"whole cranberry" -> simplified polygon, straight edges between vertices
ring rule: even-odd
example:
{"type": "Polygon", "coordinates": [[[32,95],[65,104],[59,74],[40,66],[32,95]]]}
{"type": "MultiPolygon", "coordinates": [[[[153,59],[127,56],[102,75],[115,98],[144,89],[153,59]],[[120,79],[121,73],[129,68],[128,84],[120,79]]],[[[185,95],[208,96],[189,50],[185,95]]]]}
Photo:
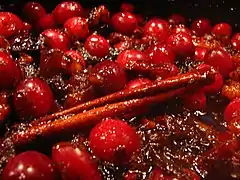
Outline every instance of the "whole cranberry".
{"type": "Polygon", "coordinates": [[[47,29],[53,29],[57,27],[57,24],[54,18],[53,14],[47,14],[43,16],[42,16],[37,23],[35,27],[36,27],[37,31],[40,32],[47,29]]]}
{"type": "Polygon", "coordinates": [[[0,81],[0,88],[3,89],[9,89],[15,86],[20,81],[21,77],[21,72],[19,68],[15,62],[12,58],[10,54],[4,51],[0,51],[0,77],[2,77],[0,81]]]}
{"type": "Polygon", "coordinates": [[[49,48],[54,49],[67,50],[70,48],[70,43],[71,43],[69,38],[68,37],[65,33],[58,29],[47,29],[41,33],[42,36],[44,41],[44,45],[45,45],[49,48]]]}
{"type": "Polygon", "coordinates": [[[6,37],[4,38],[8,38],[18,33],[22,28],[23,27],[23,23],[18,16],[12,13],[8,12],[0,12],[0,35],[6,37]]]}
{"type": "Polygon", "coordinates": [[[26,79],[23,81],[18,85],[14,94],[14,106],[20,117],[24,118],[33,117],[39,117],[47,114],[51,109],[53,105],[54,101],[52,92],[50,88],[45,82],[38,78],[29,78],[31,79],[26,79]]]}
{"type": "Polygon", "coordinates": [[[45,155],[35,151],[27,151],[20,154],[9,160],[4,169],[3,168],[2,180],[17,180],[21,179],[28,180],[57,180],[57,174],[55,170],[55,168],[52,161],[45,155]]]}
{"type": "Polygon", "coordinates": [[[84,15],[84,11],[80,4],[78,2],[72,1],[66,1],[57,5],[55,9],[54,8],[53,13],[57,22],[60,24],[64,24],[67,20],[73,17],[77,17],[80,16],[80,17],[84,15]]]}
{"type": "Polygon", "coordinates": [[[52,158],[55,163],[56,163],[59,170],[61,174],[62,180],[71,180],[76,179],[87,180],[91,179],[96,180],[100,180],[102,179],[96,163],[92,160],[90,155],[88,154],[86,150],[82,149],[79,148],[81,147],[76,147],[73,145],[67,142],[62,142],[55,145],[52,150],[52,158]]]}
{"type": "Polygon", "coordinates": [[[127,41],[122,41],[114,45],[114,49],[119,52],[121,52],[125,50],[131,49],[133,45],[131,41],[129,40],[127,41]]]}
{"type": "Polygon", "coordinates": [[[169,32],[169,25],[167,21],[160,19],[155,19],[148,21],[145,25],[143,29],[143,32],[144,36],[151,36],[156,38],[157,40],[162,42],[166,40],[168,36],[169,32]]]}
{"type": "Polygon", "coordinates": [[[230,122],[233,118],[240,116],[240,99],[238,98],[235,99],[229,103],[224,112],[224,118],[226,122],[230,122]]]}
{"type": "Polygon", "coordinates": [[[186,24],[186,20],[185,17],[181,16],[183,15],[177,14],[173,14],[168,18],[168,22],[173,25],[186,24]]]}
{"type": "Polygon", "coordinates": [[[193,60],[198,61],[204,61],[205,55],[207,54],[208,50],[207,48],[201,47],[195,47],[195,54],[193,58],[193,60]]]}
{"type": "Polygon", "coordinates": [[[95,34],[94,34],[90,36],[89,36],[85,42],[84,45],[85,49],[87,50],[89,54],[93,56],[102,57],[106,56],[109,52],[109,50],[110,46],[108,41],[103,37],[99,35],[95,34]]]}
{"type": "Polygon", "coordinates": [[[131,89],[145,85],[151,85],[152,83],[152,81],[147,78],[139,78],[129,81],[125,88],[127,89],[131,89]]]}
{"type": "Polygon", "coordinates": [[[229,24],[225,23],[220,23],[218,24],[217,24],[213,27],[212,32],[212,33],[218,37],[223,37],[230,38],[230,37],[232,33],[232,28],[229,24]]]}
{"type": "Polygon", "coordinates": [[[112,16],[111,22],[114,29],[118,32],[125,34],[131,35],[137,27],[137,21],[136,16],[128,12],[118,12],[112,16]]]}
{"type": "Polygon", "coordinates": [[[205,18],[201,18],[194,20],[192,23],[191,28],[197,36],[202,36],[206,34],[209,34],[210,33],[212,29],[211,24],[209,20],[205,18]]]}
{"type": "Polygon", "coordinates": [[[184,56],[185,57],[194,55],[195,49],[194,45],[192,41],[192,37],[186,33],[180,32],[178,33],[172,34],[167,40],[167,44],[176,54],[180,56],[184,56]]]}
{"type": "Polygon", "coordinates": [[[92,69],[90,81],[92,84],[100,88],[101,91],[106,94],[121,90],[122,89],[124,88],[127,82],[127,77],[125,71],[116,63],[112,61],[106,60],[104,61],[99,63],[95,65],[92,69]]]}
{"type": "Polygon", "coordinates": [[[176,58],[176,56],[173,50],[169,47],[165,45],[160,44],[156,44],[158,45],[150,46],[145,52],[148,56],[151,62],[155,64],[168,63],[174,63],[176,58]]]}
{"type": "Polygon", "coordinates": [[[192,31],[184,25],[183,24],[179,24],[181,25],[178,25],[171,30],[171,34],[180,33],[181,32],[189,34],[191,36],[192,35],[192,31]]]}
{"type": "Polygon", "coordinates": [[[237,50],[240,50],[240,33],[235,33],[237,34],[234,34],[231,40],[231,43],[233,47],[237,50]]]}
{"type": "Polygon", "coordinates": [[[192,94],[187,94],[183,96],[183,103],[185,107],[190,109],[191,110],[201,110],[205,108],[206,106],[206,96],[203,91],[200,91],[196,92],[192,94]]]}
{"type": "Polygon", "coordinates": [[[134,8],[135,8],[133,4],[129,3],[122,3],[120,8],[122,12],[128,12],[133,13],[134,12],[134,8]]]}
{"type": "Polygon", "coordinates": [[[36,2],[28,2],[23,8],[23,13],[26,19],[29,23],[34,24],[38,22],[42,17],[46,15],[46,11],[42,5],[40,3],[36,2]]]}
{"type": "Polygon", "coordinates": [[[87,19],[80,17],[74,17],[69,19],[64,23],[64,27],[65,29],[67,34],[75,40],[81,40],[86,38],[89,32],[88,23],[87,24],[87,19]]]}
{"type": "Polygon", "coordinates": [[[231,57],[228,52],[225,51],[221,49],[214,49],[206,54],[204,60],[205,63],[210,65],[214,67],[217,70],[224,76],[228,76],[228,75],[233,69],[233,61],[231,57]]]}
{"type": "Polygon", "coordinates": [[[135,129],[134,129],[125,122],[122,121],[117,119],[106,119],[108,120],[104,120],[100,123],[94,127],[90,133],[89,140],[89,145],[95,155],[102,160],[108,161],[117,164],[126,164],[131,159],[132,155],[138,151],[140,147],[140,141],[139,137],[136,133],[135,129]]]}

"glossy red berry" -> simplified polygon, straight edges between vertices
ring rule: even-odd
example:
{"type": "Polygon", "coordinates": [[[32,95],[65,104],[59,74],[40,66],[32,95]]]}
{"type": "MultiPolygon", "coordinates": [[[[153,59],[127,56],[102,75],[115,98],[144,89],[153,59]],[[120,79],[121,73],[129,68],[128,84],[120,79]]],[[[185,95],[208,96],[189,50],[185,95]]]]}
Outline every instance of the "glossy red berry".
{"type": "Polygon", "coordinates": [[[21,30],[25,32],[30,32],[32,29],[32,25],[26,22],[22,22],[24,23],[21,25],[23,25],[21,30]]]}
{"type": "Polygon", "coordinates": [[[184,18],[182,15],[178,14],[173,14],[168,18],[168,22],[173,25],[185,24],[186,22],[185,16],[184,18]]]}
{"type": "Polygon", "coordinates": [[[139,78],[129,81],[127,85],[126,84],[126,89],[131,89],[145,85],[151,85],[152,83],[152,81],[147,78],[139,78]]]}
{"type": "Polygon", "coordinates": [[[135,8],[133,4],[129,3],[122,3],[120,8],[122,12],[128,12],[133,13],[135,8]]]}
{"type": "Polygon", "coordinates": [[[192,41],[192,37],[189,35],[185,33],[181,32],[173,34],[167,39],[167,43],[168,47],[172,48],[172,49],[176,54],[180,56],[184,56],[185,57],[194,55],[195,49],[194,45],[192,41]]]}
{"type": "Polygon", "coordinates": [[[40,3],[36,2],[29,2],[24,6],[23,11],[23,13],[26,19],[29,23],[34,24],[38,22],[42,17],[46,15],[46,11],[42,5],[40,3]]]}
{"type": "Polygon", "coordinates": [[[232,33],[232,28],[229,24],[225,23],[220,23],[218,24],[217,24],[213,27],[212,32],[212,33],[218,37],[225,37],[230,38],[230,37],[232,33]]]}
{"type": "Polygon", "coordinates": [[[233,118],[240,116],[240,99],[238,98],[236,99],[235,99],[231,102],[229,103],[224,112],[224,118],[226,122],[230,122],[233,118]]]}
{"type": "Polygon", "coordinates": [[[0,51],[0,77],[2,77],[0,80],[0,88],[3,89],[8,89],[12,88],[18,84],[21,78],[21,73],[19,68],[15,62],[12,58],[10,54],[4,51],[0,51]]]}
{"type": "Polygon", "coordinates": [[[192,31],[184,25],[183,24],[179,24],[181,25],[178,25],[171,30],[171,34],[180,33],[181,32],[189,34],[191,36],[192,35],[192,31]]]}
{"type": "Polygon", "coordinates": [[[80,17],[74,17],[69,19],[64,23],[64,27],[65,29],[67,34],[74,40],[81,40],[86,38],[89,32],[88,23],[87,24],[87,19],[80,17]]]}
{"type": "Polygon", "coordinates": [[[42,16],[37,23],[36,26],[35,25],[37,31],[40,32],[47,29],[53,29],[57,27],[57,24],[54,18],[53,14],[45,14],[47,15],[42,16]]]}
{"type": "Polygon", "coordinates": [[[24,118],[35,117],[39,117],[45,115],[50,112],[54,102],[53,96],[52,92],[50,88],[45,82],[38,78],[33,78],[29,79],[26,79],[23,81],[18,85],[14,94],[14,106],[20,117],[24,118]]]}
{"type": "Polygon", "coordinates": [[[235,33],[237,34],[234,34],[231,40],[231,43],[233,47],[237,50],[240,50],[240,33],[235,33]]]}
{"type": "Polygon", "coordinates": [[[136,18],[135,15],[128,12],[119,12],[115,14],[114,14],[111,20],[112,25],[114,29],[118,32],[125,34],[131,35],[137,27],[137,23],[138,23],[136,18]]]}
{"type": "Polygon", "coordinates": [[[205,55],[207,54],[208,50],[207,48],[201,47],[195,47],[195,54],[193,58],[193,60],[198,61],[204,61],[205,55]]]}
{"type": "Polygon", "coordinates": [[[53,13],[57,22],[60,24],[64,24],[67,20],[73,17],[80,17],[84,15],[84,11],[80,4],[78,2],[72,1],[66,1],[57,5],[55,9],[54,8],[53,13]]]}
{"type": "Polygon", "coordinates": [[[23,23],[18,16],[12,13],[8,12],[0,12],[0,35],[6,37],[4,38],[8,38],[12,36],[17,34],[22,28],[23,27],[23,23]]]}
{"type": "Polygon", "coordinates": [[[66,51],[67,50],[70,48],[70,42],[71,44],[69,37],[65,33],[58,29],[48,29],[44,31],[41,34],[43,38],[44,44],[47,47],[51,49],[58,49],[66,51]]]}
{"type": "Polygon", "coordinates": [[[58,170],[59,170],[61,174],[62,180],[71,180],[75,179],[88,180],[90,179],[95,180],[100,180],[102,179],[96,163],[92,160],[91,156],[88,154],[86,150],[82,149],[79,148],[81,147],[76,147],[67,142],[62,142],[55,145],[52,150],[52,157],[53,161],[57,164],[58,170]]]}
{"type": "Polygon", "coordinates": [[[45,155],[35,151],[27,151],[20,154],[9,160],[5,167],[3,171],[2,178],[2,180],[17,180],[21,179],[28,180],[57,180],[57,174],[55,170],[55,166],[54,166],[52,161],[45,155]]]}
{"type": "Polygon", "coordinates": [[[205,18],[201,18],[194,20],[191,26],[191,28],[196,35],[198,36],[202,36],[206,34],[209,34],[210,33],[212,29],[211,24],[209,20],[205,18]]]}
{"type": "Polygon", "coordinates": [[[140,140],[138,135],[137,135],[135,130],[125,122],[115,119],[109,119],[103,121],[94,127],[91,132],[89,138],[89,143],[90,147],[95,155],[102,160],[108,161],[117,164],[123,164],[127,163],[131,159],[132,155],[138,151],[140,147],[140,140]]]}
{"type": "Polygon", "coordinates": [[[95,34],[94,34],[90,36],[89,36],[86,41],[85,40],[84,46],[88,53],[93,56],[102,57],[106,56],[109,52],[109,50],[110,46],[108,41],[103,37],[99,35],[95,34]]]}
{"type": "Polygon", "coordinates": [[[119,52],[121,52],[125,50],[131,49],[133,45],[131,41],[122,41],[114,45],[114,49],[119,52]]]}
{"type": "Polygon", "coordinates": [[[210,65],[214,67],[217,70],[224,76],[228,76],[228,75],[233,69],[233,61],[231,57],[228,52],[225,51],[221,49],[215,49],[206,54],[204,60],[205,63],[210,65]]]}
{"type": "Polygon", "coordinates": [[[187,94],[183,96],[183,103],[185,107],[191,110],[201,110],[205,108],[206,106],[206,96],[203,91],[199,91],[197,92],[196,92],[192,94],[187,94]]]}

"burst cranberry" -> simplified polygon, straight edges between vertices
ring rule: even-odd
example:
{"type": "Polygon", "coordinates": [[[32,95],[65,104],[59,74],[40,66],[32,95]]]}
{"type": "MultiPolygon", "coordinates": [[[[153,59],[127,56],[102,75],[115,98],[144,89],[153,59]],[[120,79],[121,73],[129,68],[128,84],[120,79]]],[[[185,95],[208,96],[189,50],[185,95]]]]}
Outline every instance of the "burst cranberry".
{"type": "Polygon", "coordinates": [[[151,85],[152,83],[152,81],[146,78],[139,78],[129,81],[127,85],[126,84],[126,89],[131,89],[145,85],[151,85]]]}
{"type": "Polygon", "coordinates": [[[109,52],[110,45],[109,44],[107,40],[103,37],[99,35],[95,34],[94,34],[90,36],[89,36],[85,42],[84,45],[85,49],[87,50],[89,54],[93,56],[102,57],[106,56],[109,52]]]}
{"type": "Polygon", "coordinates": [[[194,20],[191,26],[191,28],[197,36],[202,36],[206,34],[209,34],[210,33],[212,29],[211,24],[209,20],[205,18],[200,18],[195,20],[194,20]]]}
{"type": "Polygon", "coordinates": [[[192,31],[184,25],[181,24],[175,27],[171,30],[171,34],[180,33],[181,32],[186,33],[190,35],[192,35],[192,31]]]}
{"type": "Polygon", "coordinates": [[[124,88],[127,82],[127,79],[125,71],[116,63],[112,61],[105,60],[105,61],[99,63],[93,67],[91,76],[90,80],[92,84],[98,87],[99,87],[102,92],[107,94],[110,93],[120,90],[124,88]]]}
{"type": "Polygon", "coordinates": [[[8,53],[4,51],[0,51],[0,77],[2,77],[0,81],[0,88],[3,89],[8,89],[13,87],[20,81],[21,75],[20,69],[18,68],[17,64],[13,61],[12,57],[8,53]]]}
{"type": "Polygon", "coordinates": [[[21,21],[19,17],[12,13],[8,12],[0,12],[0,35],[5,37],[8,38],[14,35],[21,30],[23,26],[23,22],[21,21]]]}
{"type": "Polygon", "coordinates": [[[194,55],[195,48],[193,43],[192,41],[192,37],[189,35],[185,33],[181,32],[173,34],[168,38],[167,43],[167,45],[171,48],[172,48],[174,52],[178,55],[186,57],[186,56],[190,56],[194,55]]]}
{"type": "Polygon", "coordinates": [[[206,106],[206,96],[203,91],[199,91],[197,92],[196,92],[192,94],[190,94],[184,95],[183,100],[184,105],[185,107],[190,109],[193,110],[201,110],[205,108],[206,106]]]}
{"type": "Polygon", "coordinates": [[[168,18],[168,22],[173,25],[185,24],[186,22],[186,20],[182,15],[178,14],[173,14],[168,18]]]}
{"type": "Polygon", "coordinates": [[[219,23],[221,24],[217,24],[213,27],[212,32],[212,33],[218,37],[223,37],[230,38],[230,37],[232,33],[232,28],[229,24],[225,23],[219,23]]]}
{"type": "Polygon", "coordinates": [[[67,34],[75,40],[81,40],[86,38],[89,32],[87,21],[87,19],[79,17],[74,17],[69,19],[64,23],[64,27],[66,30],[67,34]]]}
{"type": "Polygon", "coordinates": [[[223,76],[228,76],[228,74],[232,71],[233,67],[233,62],[231,57],[228,52],[225,51],[221,49],[215,49],[206,54],[204,60],[205,63],[210,65],[217,69],[223,76]]]}
{"type": "Polygon", "coordinates": [[[36,2],[29,2],[24,6],[23,11],[23,13],[28,22],[32,23],[33,24],[34,24],[39,21],[41,17],[45,16],[46,12],[43,6],[40,4],[36,2]]]}
{"type": "Polygon", "coordinates": [[[51,109],[54,102],[53,96],[52,92],[50,88],[45,82],[38,78],[30,78],[32,79],[27,79],[21,82],[17,87],[14,96],[14,105],[16,110],[22,118],[33,117],[39,117],[47,114],[51,109]]]}
{"type": "Polygon", "coordinates": [[[227,122],[229,122],[235,117],[240,116],[240,99],[238,98],[236,99],[235,99],[231,102],[229,103],[224,112],[224,117],[227,122]]]}
{"type": "Polygon", "coordinates": [[[168,22],[164,21],[166,20],[158,19],[155,19],[148,21],[145,25],[143,29],[143,32],[144,36],[150,36],[154,37],[158,40],[162,42],[165,41],[168,36],[169,30],[169,26],[168,22]]]}
{"type": "Polygon", "coordinates": [[[238,50],[240,50],[240,33],[236,33],[236,35],[235,33],[231,40],[231,42],[234,48],[238,50]]]}
{"type": "Polygon", "coordinates": [[[193,60],[198,61],[204,61],[205,55],[207,54],[208,50],[207,48],[201,47],[195,47],[195,54],[193,58],[193,60]]]}
{"type": "Polygon", "coordinates": [[[136,16],[128,12],[121,12],[114,14],[111,20],[112,21],[112,25],[114,29],[118,32],[125,34],[132,34],[136,28],[137,26],[137,21],[136,16]]]}
{"type": "Polygon", "coordinates": [[[95,155],[101,159],[104,160],[114,163],[119,164],[123,164],[128,163],[134,153],[137,152],[140,147],[140,140],[134,129],[125,122],[115,119],[109,119],[103,121],[94,127],[91,132],[89,138],[89,143],[90,147],[95,155]]]}
{"type": "Polygon", "coordinates": [[[48,29],[44,31],[41,34],[44,40],[44,46],[45,44],[48,48],[64,50],[68,50],[70,47],[70,41],[67,35],[63,32],[58,29],[48,29]]]}
{"type": "Polygon", "coordinates": [[[92,160],[90,155],[86,152],[87,151],[79,148],[81,147],[75,147],[69,143],[65,142],[62,142],[55,145],[52,150],[52,158],[57,165],[60,172],[63,180],[71,180],[76,179],[87,180],[91,179],[96,180],[100,180],[102,179],[96,163],[92,160]]]}
{"type": "Polygon", "coordinates": [[[122,3],[120,8],[122,12],[128,12],[133,13],[134,11],[134,5],[130,3],[122,3]]]}
{"type": "Polygon", "coordinates": [[[34,151],[26,151],[9,160],[5,167],[3,171],[2,178],[2,180],[17,180],[21,179],[28,180],[57,180],[57,174],[55,170],[55,168],[52,161],[45,155],[34,151]]]}
{"type": "Polygon", "coordinates": [[[63,2],[57,5],[55,9],[54,8],[53,13],[55,17],[55,18],[59,24],[63,24],[69,19],[73,17],[82,16],[84,15],[84,11],[80,4],[78,2],[72,1],[66,1],[68,2],[63,2]]]}
{"type": "Polygon", "coordinates": [[[49,29],[56,28],[57,25],[55,20],[53,14],[47,14],[45,15],[41,18],[39,20],[36,25],[36,29],[40,32],[44,30],[49,29]]]}

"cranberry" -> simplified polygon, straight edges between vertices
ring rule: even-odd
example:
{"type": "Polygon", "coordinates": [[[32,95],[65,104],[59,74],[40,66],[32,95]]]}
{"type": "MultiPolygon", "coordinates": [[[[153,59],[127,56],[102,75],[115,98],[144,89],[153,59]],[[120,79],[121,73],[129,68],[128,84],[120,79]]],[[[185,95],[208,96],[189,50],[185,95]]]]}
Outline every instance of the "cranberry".
{"type": "Polygon", "coordinates": [[[184,25],[181,24],[175,27],[171,30],[171,34],[180,33],[181,32],[186,33],[190,35],[192,35],[192,31],[184,25]]]}
{"type": "Polygon", "coordinates": [[[55,17],[55,18],[59,24],[63,24],[69,19],[73,17],[82,16],[84,15],[84,11],[80,4],[78,2],[72,1],[65,1],[67,2],[63,2],[57,5],[55,9],[54,8],[53,13],[55,17]]]}
{"type": "Polygon", "coordinates": [[[70,51],[66,51],[63,55],[62,64],[63,69],[67,72],[66,73],[70,75],[73,74],[83,71],[86,67],[86,62],[85,62],[83,57],[80,52],[79,52],[75,50],[68,50],[70,51]]]}
{"type": "Polygon", "coordinates": [[[44,40],[44,44],[49,48],[56,49],[64,50],[68,50],[70,47],[70,41],[67,35],[63,32],[58,29],[48,29],[44,31],[41,34],[44,40]]]}
{"type": "Polygon", "coordinates": [[[229,24],[225,23],[220,23],[218,24],[217,24],[213,27],[212,32],[212,33],[218,37],[223,37],[230,38],[230,37],[232,33],[232,28],[229,24]]]}
{"type": "Polygon", "coordinates": [[[22,28],[23,27],[23,23],[18,16],[12,13],[8,12],[0,12],[0,35],[6,37],[4,38],[8,38],[14,35],[19,32],[22,28]]]}
{"type": "Polygon", "coordinates": [[[122,12],[128,12],[133,13],[134,11],[134,5],[130,3],[122,3],[120,8],[122,12]]]}
{"type": "Polygon", "coordinates": [[[150,36],[155,37],[158,41],[162,42],[166,40],[168,36],[169,32],[169,25],[167,21],[160,19],[155,19],[148,21],[145,25],[143,29],[143,34],[146,36],[150,36]]]}
{"type": "Polygon", "coordinates": [[[114,45],[115,50],[121,52],[125,50],[131,49],[133,45],[132,46],[132,42],[128,40],[129,41],[122,41],[114,45]]]}
{"type": "Polygon", "coordinates": [[[90,36],[89,36],[85,42],[84,45],[85,49],[87,50],[89,54],[93,56],[102,57],[106,56],[109,52],[110,45],[109,44],[107,40],[103,37],[99,35],[95,34],[94,34],[90,36]]]}
{"type": "Polygon", "coordinates": [[[184,18],[182,15],[178,14],[173,14],[168,18],[168,22],[173,25],[185,24],[186,22],[185,16],[184,18]]]}
{"type": "Polygon", "coordinates": [[[37,2],[29,2],[24,6],[23,11],[23,13],[28,22],[32,23],[33,24],[37,23],[40,19],[41,17],[45,16],[46,12],[43,6],[37,2]]]}
{"type": "Polygon", "coordinates": [[[184,169],[184,174],[185,172],[186,176],[192,180],[200,180],[201,179],[198,174],[190,169],[184,169]]]}
{"type": "Polygon", "coordinates": [[[144,53],[138,50],[130,49],[132,50],[126,50],[120,53],[117,58],[116,60],[116,64],[117,62],[121,67],[125,69],[130,65],[131,65],[131,63],[139,61],[143,61],[143,62],[147,60],[147,58],[144,53]]]}
{"type": "Polygon", "coordinates": [[[206,96],[203,91],[200,91],[196,92],[192,94],[187,94],[183,96],[183,102],[185,107],[190,109],[193,110],[201,110],[205,108],[206,106],[206,96]]]}
{"type": "Polygon", "coordinates": [[[69,143],[65,142],[62,142],[55,145],[52,150],[52,158],[57,165],[60,172],[61,172],[61,176],[63,180],[71,180],[76,179],[87,180],[91,179],[96,180],[100,180],[102,179],[96,163],[92,160],[90,155],[84,149],[80,149],[80,147],[75,147],[69,143]]]}
{"type": "Polygon", "coordinates": [[[205,18],[200,18],[195,20],[194,20],[191,26],[191,28],[197,36],[202,36],[206,34],[209,34],[210,33],[212,29],[211,24],[209,20],[205,18]]]}
{"type": "Polygon", "coordinates": [[[176,58],[176,56],[172,49],[169,47],[165,45],[157,44],[159,45],[156,45],[152,46],[145,51],[145,52],[148,56],[151,62],[155,64],[168,63],[174,63],[176,58]]]}
{"type": "Polygon", "coordinates": [[[90,133],[89,139],[89,143],[90,147],[95,155],[101,159],[107,161],[117,164],[123,164],[128,163],[134,153],[138,151],[140,147],[140,140],[134,129],[125,122],[115,119],[108,119],[103,121],[94,127],[90,133]]]}
{"type": "Polygon", "coordinates": [[[89,32],[87,21],[87,19],[79,17],[74,17],[69,19],[64,23],[64,27],[65,29],[67,34],[75,40],[81,40],[86,38],[89,32]]]}
{"type": "Polygon", "coordinates": [[[125,71],[116,63],[112,61],[105,60],[105,61],[99,63],[93,67],[90,80],[92,84],[98,87],[99,87],[102,92],[107,94],[110,93],[120,90],[124,88],[127,82],[127,79],[125,71]]]}
{"type": "Polygon", "coordinates": [[[14,94],[14,105],[16,110],[22,118],[33,117],[39,117],[47,114],[51,109],[54,102],[53,96],[52,92],[50,88],[45,82],[38,78],[33,78],[29,79],[26,79],[23,81],[18,85],[14,94]]]}
{"type": "Polygon", "coordinates": [[[17,65],[13,60],[10,54],[4,51],[0,51],[0,77],[4,77],[5,78],[1,78],[0,83],[0,88],[3,89],[8,89],[13,87],[19,82],[21,78],[21,74],[20,70],[17,65]]]}
{"type": "Polygon", "coordinates": [[[0,92],[0,124],[4,123],[3,122],[9,114],[11,111],[8,99],[8,93],[4,92],[0,92]]]}
{"type": "Polygon", "coordinates": [[[137,21],[136,16],[128,12],[120,12],[115,14],[114,14],[111,20],[113,28],[118,32],[125,34],[133,34],[134,31],[137,27],[137,21]]]}
{"type": "Polygon", "coordinates": [[[231,42],[233,46],[236,50],[240,50],[240,33],[235,33],[237,34],[234,34],[231,40],[231,42]]]}
{"type": "Polygon", "coordinates": [[[152,81],[146,78],[139,78],[129,81],[127,85],[126,84],[126,89],[131,89],[145,85],[151,85],[152,83],[152,81]]]}
{"type": "Polygon", "coordinates": [[[198,61],[204,61],[205,55],[207,54],[208,50],[207,48],[201,47],[195,47],[195,54],[193,58],[193,60],[198,61]]]}
{"type": "Polygon", "coordinates": [[[173,34],[168,38],[167,43],[167,45],[171,48],[172,48],[174,52],[178,55],[186,57],[186,56],[190,56],[194,55],[195,48],[193,43],[192,41],[192,37],[189,35],[185,33],[181,32],[173,34]]]}
{"type": "Polygon", "coordinates": [[[23,24],[22,29],[22,31],[29,32],[32,30],[32,26],[28,23],[27,22],[23,22],[22,26],[23,24]]]}
{"type": "Polygon", "coordinates": [[[39,19],[39,20],[36,25],[36,29],[40,32],[47,29],[52,29],[57,27],[56,21],[55,20],[53,14],[47,14],[45,15],[39,19]]]}
{"type": "Polygon", "coordinates": [[[155,79],[159,80],[175,76],[179,74],[180,72],[179,68],[175,65],[170,63],[164,63],[160,65],[160,68],[153,69],[150,73],[151,77],[155,78],[155,79]]]}
{"type": "Polygon", "coordinates": [[[24,180],[57,180],[57,174],[55,170],[55,168],[52,161],[45,155],[35,151],[26,151],[9,160],[5,167],[3,171],[2,180],[18,180],[24,178],[24,180]]]}
{"type": "Polygon", "coordinates": [[[229,122],[235,117],[236,117],[240,116],[240,99],[238,98],[236,99],[235,99],[231,102],[229,103],[224,112],[224,117],[227,122],[229,122]]]}
{"type": "Polygon", "coordinates": [[[225,51],[221,49],[215,49],[206,54],[205,59],[204,57],[204,62],[212,66],[217,70],[224,76],[228,76],[228,75],[233,69],[233,61],[231,57],[228,52],[225,51]]]}

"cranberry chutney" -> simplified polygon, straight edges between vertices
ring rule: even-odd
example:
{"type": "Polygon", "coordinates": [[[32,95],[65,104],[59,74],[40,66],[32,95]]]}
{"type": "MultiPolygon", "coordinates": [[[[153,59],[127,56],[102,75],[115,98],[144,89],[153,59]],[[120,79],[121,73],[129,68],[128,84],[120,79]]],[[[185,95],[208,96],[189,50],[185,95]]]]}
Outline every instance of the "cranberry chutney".
{"type": "Polygon", "coordinates": [[[167,17],[142,14],[134,4],[124,2],[113,9],[102,3],[90,8],[76,1],[65,1],[55,5],[51,10],[37,2],[29,2],[24,4],[20,12],[7,10],[0,12],[0,118],[1,122],[0,165],[0,179],[5,180],[90,180],[141,180],[176,179],[181,180],[220,179],[240,179],[240,33],[236,32],[237,26],[228,21],[214,23],[211,18],[201,16],[191,19],[183,13],[174,12],[167,17]]]}

